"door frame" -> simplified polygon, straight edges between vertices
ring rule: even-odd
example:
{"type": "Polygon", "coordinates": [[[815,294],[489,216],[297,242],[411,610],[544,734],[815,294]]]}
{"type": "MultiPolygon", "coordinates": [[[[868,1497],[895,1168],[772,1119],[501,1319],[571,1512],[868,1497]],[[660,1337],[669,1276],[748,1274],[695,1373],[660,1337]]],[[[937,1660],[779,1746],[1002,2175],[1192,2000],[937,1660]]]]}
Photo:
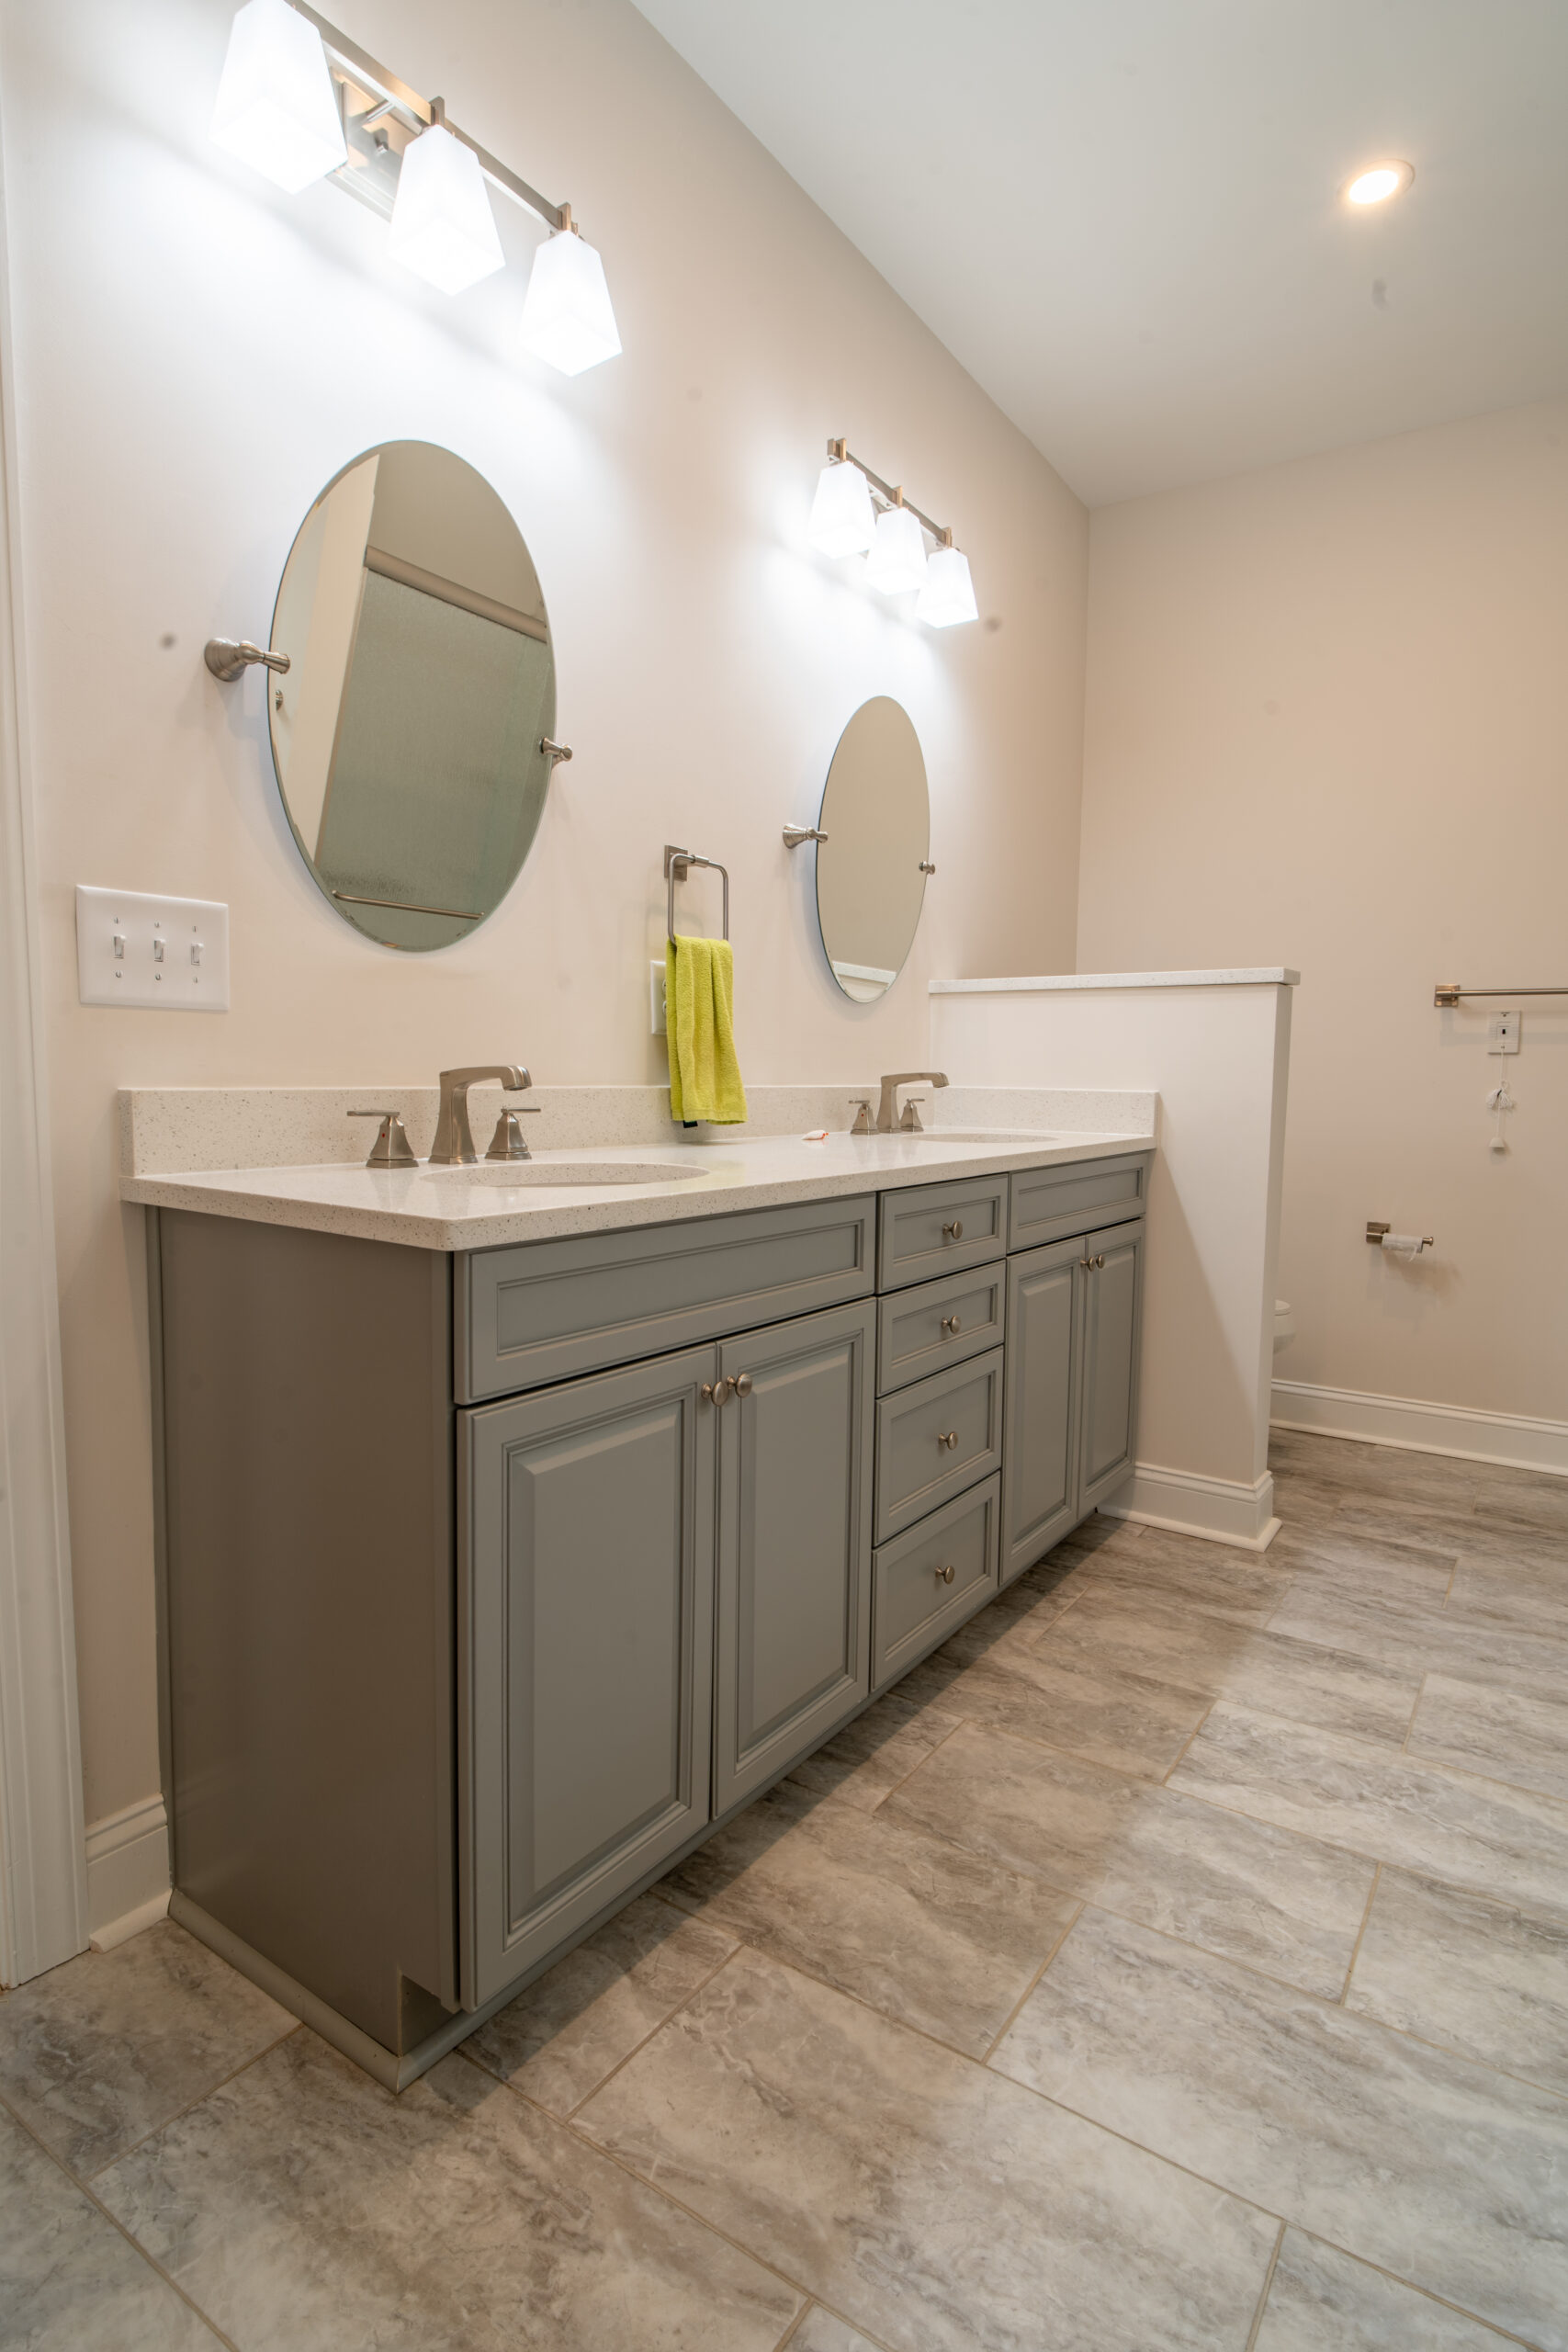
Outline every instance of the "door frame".
{"type": "Polygon", "coordinates": [[[47,1111],[39,898],[21,630],[16,413],[3,127],[0,121],[0,1200],[5,1211],[0,1231],[0,1986],[19,1984],[86,1948],[87,1901],[53,1214],[47,1111]]]}

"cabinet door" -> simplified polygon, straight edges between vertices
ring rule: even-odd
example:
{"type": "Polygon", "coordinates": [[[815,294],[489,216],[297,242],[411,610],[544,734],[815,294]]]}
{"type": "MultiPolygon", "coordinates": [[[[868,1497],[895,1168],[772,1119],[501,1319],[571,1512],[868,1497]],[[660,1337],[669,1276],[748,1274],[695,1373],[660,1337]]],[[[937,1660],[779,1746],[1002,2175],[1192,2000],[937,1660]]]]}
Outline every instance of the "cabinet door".
{"type": "Polygon", "coordinates": [[[721,1369],[728,1385],[719,1422],[719,1535],[714,1810],[717,1815],[779,1774],[852,1713],[869,1691],[871,1575],[871,1467],[874,1301],[768,1328],[723,1345],[721,1369]]]}
{"type": "Polygon", "coordinates": [[[1001,1575],[1004,1586],[1049,1550],[1079,1517],[1078,1481],[1079,1360],[1075,1340],[1081,1303],[1083,1244],[1071,1241],[1048,1246],[1009,1259],[1001,1575]]]}
{"type": "Polygon", "coordinates": [[[673,1851],[709,1819],[716,1409],[701,1391],[716,1377],[716,1350],[711,1345],[458,1415],[460,1475],[459,1679],[461,1980],[464,2006],[478,2007],[673,1851]]]}
{"type": "Polygon", "coordinates": [[[1079,1512],[1085,1515],[1131,1475],[1134,1463],[1144,1228],[1142,1223],[1089,1236],[1080,1247],[1089,1263],[1083,1272],[1084,1296],[1079,1512]]]}

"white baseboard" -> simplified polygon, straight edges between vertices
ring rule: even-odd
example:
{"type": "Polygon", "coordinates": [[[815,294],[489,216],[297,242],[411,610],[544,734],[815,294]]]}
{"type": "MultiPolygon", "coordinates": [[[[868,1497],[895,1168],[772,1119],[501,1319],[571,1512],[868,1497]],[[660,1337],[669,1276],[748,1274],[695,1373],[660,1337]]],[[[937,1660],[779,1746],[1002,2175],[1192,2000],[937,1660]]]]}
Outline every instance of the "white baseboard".
{"type": "Polygon", "coordinates": [[[85,1838],[89,1931],[93,1950],[108,1951],[164,1916],[168,1908],[170,1872],[166,1815],[163,1797],[159,1793],[88,1826],[85,1838]]]}
{"type": "Polygon", "coordinates": [[[1271,1420],[1278,1426],[1411,1450],[1434,1453],[1568,1476],[1568,1423],[1275,1379],[1272,1387],[1271,1420]]]}
{"type": "Polygon", "coordinates": [[[1141,1462],[1126,1484],[1099,1508],[1103,1513],[1257,1552],[1266,1550],[1281,1524],[1273,1512],[1273,1481],[1269,1472],[1252,1483],[1226,1481],[1141,1462]]]}

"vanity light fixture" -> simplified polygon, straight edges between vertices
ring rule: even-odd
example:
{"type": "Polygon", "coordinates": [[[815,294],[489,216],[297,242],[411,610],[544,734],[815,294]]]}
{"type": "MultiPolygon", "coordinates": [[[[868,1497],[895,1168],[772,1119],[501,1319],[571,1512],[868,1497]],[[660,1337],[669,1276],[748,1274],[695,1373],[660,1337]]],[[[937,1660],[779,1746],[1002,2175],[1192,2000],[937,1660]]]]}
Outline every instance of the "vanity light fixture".
{"type": "Polygon", "coordinates": [[[869,550],[865,577],[889,595],[919,589],[916,616],[933,628],[978,619],[967,558],[953,544],[953,534],[908,502],[901,488],[886,482],[849,451],[844,438],[828,441],[829,463],[819,475],[808,529],[812,544],[835,558],[869,550]],[[936,544],[928,557],[926,535],[936,544]]]}
{"type": "Polygon", "coordinates": [[[1406,162],[1392,160],[1381,163],[1363,171],[1349,182],[1344,191],[1347,200],[1357,207],[1376,205],[1407,190],[1414,181],[1414,167],[1406,162]]]}
{"type": "Polygon", "coordinates": [[[438,110],[436,119],[403,153],[387,246],[391,256],[446,294],[456,294],[504,266],[504,257],[477,157],[445,128],[438,110]]]}
{"type": "Polygon", "coordinates": [[[600,255],[581,239],[569,204],[555,205],[447,119],[442,100],[424,98],[301,0],[247,0],[234,18],[211,127],[215,141],[292,194],[328,175],[389,220],[393,256],[444,290],[456,293],[505,266],[485,182],[537,216],[553,232],[536,250],[523,311],[521,341],[536,356],[570,375],[622,350],[600,255]]]}

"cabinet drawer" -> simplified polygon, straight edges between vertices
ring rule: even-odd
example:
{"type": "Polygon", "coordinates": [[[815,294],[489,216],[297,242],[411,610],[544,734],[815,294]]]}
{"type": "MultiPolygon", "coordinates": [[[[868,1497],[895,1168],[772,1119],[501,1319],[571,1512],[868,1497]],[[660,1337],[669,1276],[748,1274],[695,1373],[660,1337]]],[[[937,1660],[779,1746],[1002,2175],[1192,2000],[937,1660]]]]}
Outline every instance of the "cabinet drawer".
{"type": "Polygon", "coordinates": [[[886,1393],[1001,1344],[1005,1336],[1005,1263],[998,1261],[984,1268],[886,1295],[878,1303],[877,1393],[886,1393]]]}
{"type": "Polygon", "coordinates": [[[928,1516],[874,1556],[873,1688],[879,1690],[897,1679],[998,1591],[999,1479],[995,1476],[928,1516]]]}
{"type": "Polygon", "coordinates": [[[944,1501],[1000,1469],[1004,1351],[998,1348],[987,1356],[934,1375],[879,1401],[877,1414],[875,1540],[882,1544],[944,1501]]]}
{"type": "Polygon", "coordinates": [[[879,1207],[878,1289],[887,1291],[1001,1257],[1007,1250],[1009,1181],[1006,1173],[882,1193],[879,1207]]]}
{"type": "Polygon", "coordinates": [[[456,1391],[459,1404],[540,1385],[863,1296],[873,1290],[874,1195],[866,1195],[513,1246],[458,1257],[455,1290],[456,1391]]]}
{"type": "Polygon", "coordinates": [[[1012,1253],[1145,1214],[1151,1155],[1145,1152],[1100,1161],[1077,1163],[1016,1172],[1011,1177],[1011,1200],[1008,1248],[1012,1253]]]}

